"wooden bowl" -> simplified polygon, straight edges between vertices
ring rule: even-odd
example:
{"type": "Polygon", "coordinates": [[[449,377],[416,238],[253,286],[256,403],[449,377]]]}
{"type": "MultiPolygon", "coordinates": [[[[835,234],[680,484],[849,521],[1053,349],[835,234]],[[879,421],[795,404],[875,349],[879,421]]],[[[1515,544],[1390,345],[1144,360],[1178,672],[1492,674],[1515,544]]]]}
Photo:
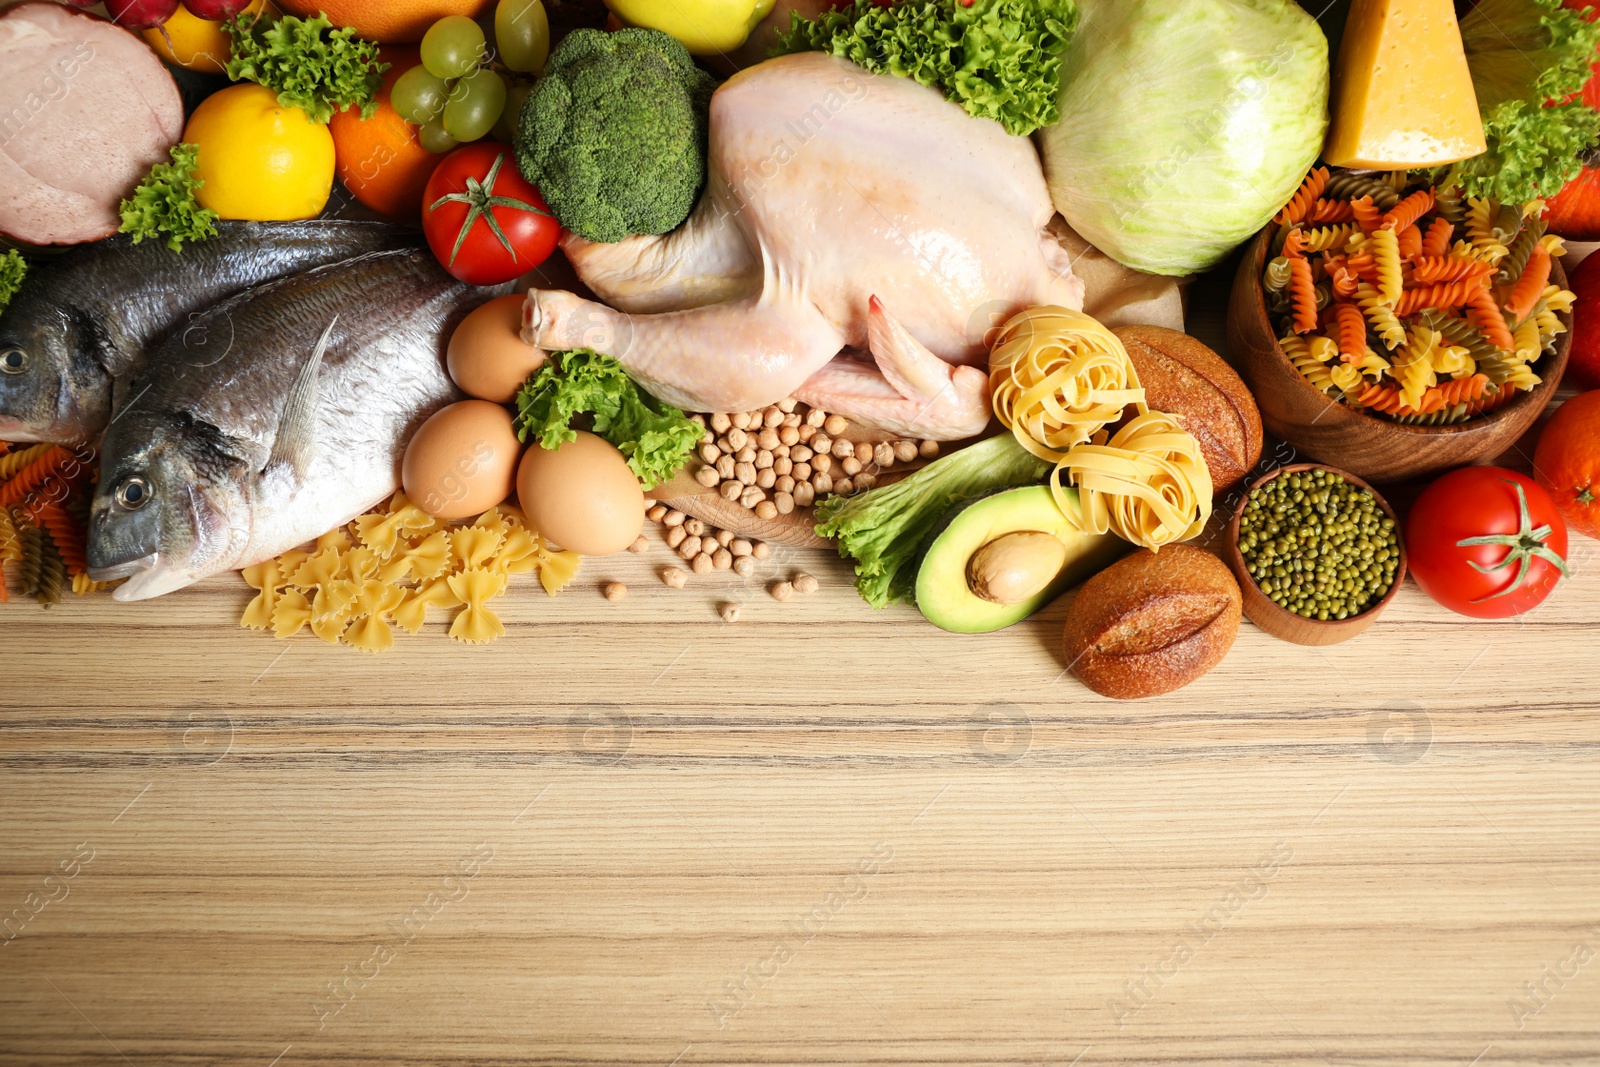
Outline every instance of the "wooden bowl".
{"type": "MultiPolygon", "coordinates": [[[[1368,415],[1320,392],[1294,367],[1279,345],[1266,304],[1263,274],[1275,224],[1267,226],[1248,247],[1232,289],[1227,336],[1239,370],[1253,392],[1267,429],[1312,459],[1334,460],[1361,477],[1385,483],[1434,474],[1449,468],[1493,459],[1511,447],[1532,425],[1556,393],[1568,359],[1571,336],[1570,314],[1561,317],[1568,330],[1558,336],[1554,352],[1544,355],[1536,367],[1543,382],[1533,391],[1515,398],[1500,409],[1461,424],[1445,426],[1409,426],[1368,415]]],[[[1558,261],[1552,267],[1551,282],[1565,289],[1566,276],[1558,261]]]]}
{"type": "Polygon", "coordinates": [[[1247,487],[1228,525],[1226,539],[1221,551],[1241,587],[1244,614],[1260,629],[1283,640],[1301,645],[1320,646],[1336,644],[1353,638],[1371,626],[1394,598],[1405,578],[1407,567],[1407,554],[1398,516],[1388,502],[1362,479],[1342,470],[1321,464],[1301,463],[1278,468],[1257,479],[1247,487]],[[1399,557],[1394,580],[1384,596],[1360,614],[1341,620],[1308,619],[1280,607],[1263,592],[1249,573],[1238,545],[1241,522],[1251,491],[1283,474],[1315,469],[1325,470],[1360,488],[1371,491],[1382,509],[1396,524],[1399,557]]]}

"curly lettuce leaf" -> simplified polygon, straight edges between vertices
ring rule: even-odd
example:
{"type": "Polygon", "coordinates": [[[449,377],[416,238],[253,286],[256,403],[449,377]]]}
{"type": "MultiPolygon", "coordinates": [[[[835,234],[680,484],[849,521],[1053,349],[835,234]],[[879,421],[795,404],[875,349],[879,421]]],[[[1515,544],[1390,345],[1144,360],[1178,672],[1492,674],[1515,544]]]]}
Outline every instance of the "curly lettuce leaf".
{"type": "Polygon", "coordinates": [[[537,440],[540,446],[551,450],[577,438],[572,423],[581,415],[592,415],[594,433],[611,443],[626,457],[630,468],[647,491],[670,479],[684,464],[705,430],[678,410],[640,391],[616,360],[587,349],[556,353],[520,390],[516,399],[518,413],[516,428],[520,441],[537,440]]]}
{"type": "Polygon", "coordinates": [[[241,14],[223,23],[231,42],[231,56],[225,71],[232,81],[250,80],[275,91],[281,105],[302,108],[318,123],[326,123],[335,111],[357,105],[363,118],[370,118],[376,109],[376,95],[389,64],[378,61],[378,44],[356,36],[352,28],[334,28],[325,16],[306,19],[288,15],[269,22],[241,14]]]}
{"type": "Polygon", "coordinates": [[[216,235],[217,212],[199,205],[195,193],[205,183],[193,176],[197,166],[198,146],[181,142],[170,149],[171,163],[156,163],[130,199],[121,200],[119,211],[122,221],[119,231],[131,235],[135,245],[146,239],[163,238],[172,251],[181,253],[185,241],[201,241],[216,235]]]}
{"type": "Polygon", "coordinates": [[[780,33],[777,54],[819,50],[851,61],[872,72],[910,78],[939,90],[974,116],[996,119],[1012,134],[1026,135],[1057,120],[1061,56],[1077,27],[1078,14],[1074,0],[910,0],[885,8],[869,0],[855,0],[849,5],[808,20],[793,12],[789,31],[780,33]]]}
{"type": "Polygon", "coordinates": [[[1048,474],[1052,465],[1030,454],[1008,432],[937,460],[910,477],[891,485],[848,497],[830,496],[818,504],[816,534],[825,538],[837,538],[840,556],[855,560],[858,593],[874,608],[882,608],[892,600],[912,600],[915,584],[915,560],[927,536],[953,506],[993,490],[1039,482],[1048,474]]]}
{"type": "Polygon", "coordinates": [[[8,249],[0,258],[0,313],[4,310],[21,286],[27,270],[27,263],[16,249],[8,249]]]}
{"type": "Polygon", "coordinates": [[[1589,78],[1600,40],[1600,22],[1591,23],[1576,12],[1562,8],[1558,0],[1482,0],[1461,19],[1461,31],[1486,136],[1487,152],[1458,164],[1453,174],[1468,195],[1493,198],[1507,204],[1553,196],[1582,170],[1581,153],[1600,143],[1600,113],[1574,98],[1589,78]]]}

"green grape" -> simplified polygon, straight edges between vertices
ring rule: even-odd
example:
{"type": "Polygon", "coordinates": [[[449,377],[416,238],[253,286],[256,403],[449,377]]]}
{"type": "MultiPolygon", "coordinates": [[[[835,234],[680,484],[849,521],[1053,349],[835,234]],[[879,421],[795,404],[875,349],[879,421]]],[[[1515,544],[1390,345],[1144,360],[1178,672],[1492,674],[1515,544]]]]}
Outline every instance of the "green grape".
{"type": "Polygon", "coordinates": [[[391,91],[391,103],[402,118],[415,125],[425,125],[438,117],[444,108],[450,89],[447,82],[435,76],[424,67],[419,65],[406,71],[397,78],[391,91]]]}
{"type": "Polygon", "coordinates": [[[486,135],[501,115],[507,95],[505,84],[498,74],[488,68],[482,68],[462,78],[457,82],[443,111],[442,121],[449,134],[460,142],[476,141],[486,135]]]}
{"type": "Polygon", "coordinates": [[[428,29],[421,42],[421,61],[429,72],[441,79],[460,78],[475,69],[487,50],[484,32],[472,19],[458,15],[451,15],[437,21],[428,29]]]}
{"type": "Polygon", "coordinates": [[[495,37],[501,59],[510,70],[525,73],[537,73],[543,70],[549,52],[550,38],[548,18],[541,0],[499,0],[495,15],[495,37]]]}
{"type": "Polygon", "coordinates": [[[506,102],[492,132],[497,139],[509,144],[515,141],[520,115],[525,103],[533,88],[531,84],[511,85],[507,91],[506,102]]]}
{"type": "Polygon", "coordinates": [[[436,119],[418,129],[418,138],[421,145],[429,151],[438,154],[446,153],[458,146],[459,142],[447,132],[441,120],[436,119]]]}

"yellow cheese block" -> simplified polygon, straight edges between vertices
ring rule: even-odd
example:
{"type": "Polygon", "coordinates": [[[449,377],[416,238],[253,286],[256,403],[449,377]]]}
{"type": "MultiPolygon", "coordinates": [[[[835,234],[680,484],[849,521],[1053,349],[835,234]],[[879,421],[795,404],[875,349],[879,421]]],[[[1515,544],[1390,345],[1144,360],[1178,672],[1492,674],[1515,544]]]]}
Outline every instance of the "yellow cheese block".
{"type": "Polygon", "coordinates": [[[1335,111],[1323,158],[1331,165],[1356,168],[1399,169],[1447,164],[1482,153],[1487,145],[1452,0],[1353,0],[1341,45],[1335,79],[1335,111]]]}

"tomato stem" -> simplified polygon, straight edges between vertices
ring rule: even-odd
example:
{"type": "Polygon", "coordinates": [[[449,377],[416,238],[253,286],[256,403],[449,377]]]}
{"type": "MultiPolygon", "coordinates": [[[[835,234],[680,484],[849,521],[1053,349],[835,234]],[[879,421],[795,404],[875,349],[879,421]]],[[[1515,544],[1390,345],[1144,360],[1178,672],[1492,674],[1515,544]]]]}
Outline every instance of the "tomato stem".
{"type": "Polygon", "coordinates": [[[1526,493],[1522,485],[1509,479],[1500,479],[1516,489],[1519,504],[1520,528],[1516,534],[1490,535],[1467,538],[1457,542],[1458,548],[1490,545],[1507,547],[1507,555],[1498,563],[1486,566],[1470,560],[1469,565],[1484,575],[1492,574],[1515,564],[1518,570],[1512,581],[1500,591],[1472,601],[1476,604],[1508,595],[1522,587],[1535,557],[1554,566],[1563,577],[1570,577],[1570,572],[1563,558],[1546,544],[1554,529],[1549,524],[1534,529],[1526,493]]]}
{"type": "Polygon", "coordinates": [[[453,265],[460,250],[473,225],[481,216],[495,236],[515,261],[518,255],[491,210],[495,207],[509,207],[553,218],[550,213],[524,201],[492,194],[499,172],[507,153],[500,152],[482,182],[475,177],[466,177],[466,191],[449,193],[441,197],[430,206],[430,212],[449,202],[462,203],[468,205],[468,213],[455,241],[449,263],[453,265]]]}

